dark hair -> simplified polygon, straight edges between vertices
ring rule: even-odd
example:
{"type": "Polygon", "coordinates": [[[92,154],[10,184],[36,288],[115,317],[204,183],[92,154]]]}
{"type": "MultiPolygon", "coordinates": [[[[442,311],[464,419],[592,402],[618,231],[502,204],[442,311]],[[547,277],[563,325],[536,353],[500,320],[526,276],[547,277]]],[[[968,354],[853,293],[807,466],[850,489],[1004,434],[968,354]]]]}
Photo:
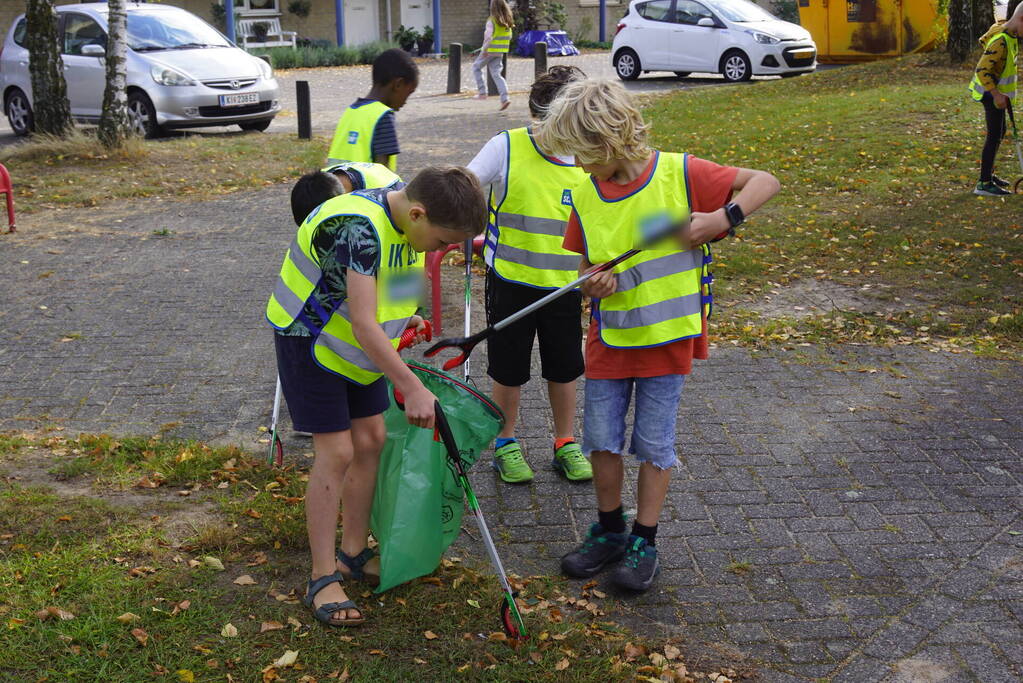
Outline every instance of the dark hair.
{"type": "Polygon", "coordinates": [[[291,193],[291,208],[296,225],[301,225],[309,214],[319,205],[333,197],[344,193],[344,188],[340,181],[334,174],[321,171],[315,171],[303,175],[296,183],[291,193]]]}
{"type": "Polygon", "coordinates": [[[586,79],[586,74],[578,67],[567,65],[556,65],[551,67],[534,81],[530,89],[529,106],[531,114],[535,117],[539,117],[545,114],[547,108],[550,103],[566,84],[572,81],[586,79]]]}
{"type": "Polygon", "coordinates": [[[372,63],[372,78],[375,85],[386,86],[394,80],[400,78],[408,82],[418,82],[419,72],[417,66],[406,51],[396,48],[392,48],[381,53],[372,63]]]}
{"type": "Polygon", "coordinates": [[[408,198],[423,205],[430,223],[436,226],[475,235],[480,235],[488,222],[488,207],[477,177],[473,173],[462,167],[448,166],[433,166],[422,169],[405,188],[408,198]]]}

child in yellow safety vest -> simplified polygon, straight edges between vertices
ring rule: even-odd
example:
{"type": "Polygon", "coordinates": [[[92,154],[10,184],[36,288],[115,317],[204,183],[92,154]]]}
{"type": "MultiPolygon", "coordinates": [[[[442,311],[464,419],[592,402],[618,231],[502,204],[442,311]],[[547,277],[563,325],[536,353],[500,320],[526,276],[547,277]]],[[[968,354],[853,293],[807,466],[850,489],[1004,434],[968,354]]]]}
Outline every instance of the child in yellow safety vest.
{"type": "Polygon", "coordinates": [[[684,154],[658,152],[647,145],[648,126],[622,86],[614,81],[588,81],[569,83],[551,105],[538,127],[537,140],[541,148],[560,154],[573,154],[577,165],[591,175],[570,191],[572,211],[564,242],[564,248],[583,255],[578,267],[579,274],[636,246],[640,225],[658,215],[692,219],[678,235],[679,246],[646,250],[585,282],[581,292],[592,299],[591,323],[587,334],[583,451],[591,457],[598,517],[582,545],[562,558],[562,571],[572,577],[589,577],[622,558],[611,579],[619,588],[648,590],[659,569],[655,534],[676,458],[676,420],[685,376],[690,372],[693,358],[707,358],[706,317],[710,303],[709,241],[725,236],[780,189],[778,181],[767,172],[722,166],[684,154]],[[630,450],[638,459],[637,514],[628,535],[622,506],[626,415],[635,392],[635,407],[630,450]]]}
{"type": "MultiPolygon", "coordinates": [[[[486,201],[475,176],[461,167],[427,167],[406,186],[364,190],[345,194],[336,175],[320,172],[309,175],[300,201],[320,201],[305,217],[287,253],[265,314],[273,327],[279,379],[295,429],[312,433],[315,461],[309,476],[305,498],[307,525],[312,560],[311,577],[304,600],[318,621],[336,627],[362,624],[365,616],[340,586],[345,579],[379,578],[379,561],[367,547],[369,521],[380,454],[386,436],[382,414],[389,403],[384,376],[404,395],[407,420],[415,426],[432,428],[435,397],[405,365],[395,350],[403,330],[414,327],[425,337],[425,323],[415,312],[422,292],[423,262],[419,254],[471,239],[482,231],[487,219],[486,201]],[[335,555],[339,503],[344,509],[342,540],[335,555]]],[[[292,206],[296,215],[304,209],[298,204],[292,206]]]]}
{"type": "MultiPolygon", "coordinates": [[[[492,217],[484,244],[484,257],[488,266],[486,278],[486,314],[492,325],[576,279],[578,256],[561,247],[571,206],[565,199],[567,190],[586,177],[570,157],[558,158],[545,154],[536,145],[530,126],[504,131],[490,139],[467,166],[489,190],[492,217]]],[[[554,425],[553,467],[572,482],[591,479],[592,470],[575,439],[576,381],[583,371],[581,316],[581,294],[576,289],[488,338],[488,374],[493,380],[492,395],[507,417],[495,444],[493,465],[506,483],[525,483],[535,477],[515,436],[522,386],[529,382],[533,340],[538,337],[543,377],[546,381],[554,425]]],[[[549,103],[569,81],[585,78],[585,74],[576,67],[554,66],[536,80],[531,87],[529,106],[534,119],[540,118],[549,103]]]]}
{"type": "Polygon", "coordinates": [[[380,163],[396,171],[396,158],[400,151],[396,133],[394,112],[402,108],[418,85],[418,68],[405,51],[396,48],[384,51],[374,61],[372,67],[372,88],[366,96],[358,99],[343,112],[337,124],[329,150],[327,164],[347,161],[380,163]]]}
{"type": "Polygon", "coordinates": [[[502,74],[504,59],[509,50],[514,22],[511,8],[506,0],[490,0],[490,14],[485,25],[483,41],[479,55],[472,65],[478,92],[474,99],[487,99],[487,87],[484,71],[489,72],[498,90],[500,99],[500,110],[506,109],[510,103],[507,84],[502,74]]]}

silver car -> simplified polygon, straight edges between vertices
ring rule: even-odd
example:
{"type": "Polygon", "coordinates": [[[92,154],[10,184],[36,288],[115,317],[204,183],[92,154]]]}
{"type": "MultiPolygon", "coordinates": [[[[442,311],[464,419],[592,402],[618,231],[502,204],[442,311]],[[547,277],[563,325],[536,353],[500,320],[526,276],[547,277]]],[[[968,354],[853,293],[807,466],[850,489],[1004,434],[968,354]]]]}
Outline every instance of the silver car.
{"type": "MultiPolygon", "coordinates": [[[[127,8],[127,103],[136,132],[147,137],[159,136],[164,130],[237,124],[244,130],[265,130],[280,110],[279,86],[268,63],[234,46],[221,33],[196,16],[180,8],[155,4],[129,4],[127,8]]],[[[58,6],[58,39],[72,115],[78,122],[93,123],[99,121],[105,84],[105,49],[107,37],[107,5],[103,3],[58,6]]],[[[23,15],[14,21],[0,52],[0,86],[4,110],[15,134],[24,136],[33,130],[32,95],[28,51],[25,46],[26,21],[23,15]]]]}

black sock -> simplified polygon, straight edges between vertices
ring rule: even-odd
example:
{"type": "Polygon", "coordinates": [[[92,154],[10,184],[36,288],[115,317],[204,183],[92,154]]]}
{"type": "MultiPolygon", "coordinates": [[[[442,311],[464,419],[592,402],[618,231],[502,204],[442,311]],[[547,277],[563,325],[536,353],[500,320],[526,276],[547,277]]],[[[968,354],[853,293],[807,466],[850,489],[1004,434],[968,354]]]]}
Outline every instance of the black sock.
{"type": "Polygon", "coordinates": [[[656,545],[656,535],[658,526],[656,524],[652,526],[648,526],[641,524],[637,521],[634,521],[632,528],[631,534],[638,537],[645,539],[649,545],[654,546],[656,545]]]}
{"type": "Polygon", "coordinates": [[[626,526],[622,507],[621,505],[613,511],[607,512],[598,510],[598,520],[604,531],[612,533],[624,533],[626,526]]]}

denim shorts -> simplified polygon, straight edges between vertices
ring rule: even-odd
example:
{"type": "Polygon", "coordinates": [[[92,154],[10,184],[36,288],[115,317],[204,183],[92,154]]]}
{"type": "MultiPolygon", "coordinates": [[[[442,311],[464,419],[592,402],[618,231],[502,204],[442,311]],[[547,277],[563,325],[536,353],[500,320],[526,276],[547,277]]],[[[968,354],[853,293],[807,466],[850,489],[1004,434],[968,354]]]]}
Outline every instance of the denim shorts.
{"type": "Polygon", "coordinates": [[[607,451],[622,455],[625,446],[626,416],[635,386],[635,414],[629,453],[636,455],[638,462],[648,462],[661,470],[673,467],[677,461],[675,449],[676,423],[682,390],[685,379],[685,375],[665,375],[645,378],[609,379],[585,379],[583,450],[588,456],[594,451],[607,451]]]}

